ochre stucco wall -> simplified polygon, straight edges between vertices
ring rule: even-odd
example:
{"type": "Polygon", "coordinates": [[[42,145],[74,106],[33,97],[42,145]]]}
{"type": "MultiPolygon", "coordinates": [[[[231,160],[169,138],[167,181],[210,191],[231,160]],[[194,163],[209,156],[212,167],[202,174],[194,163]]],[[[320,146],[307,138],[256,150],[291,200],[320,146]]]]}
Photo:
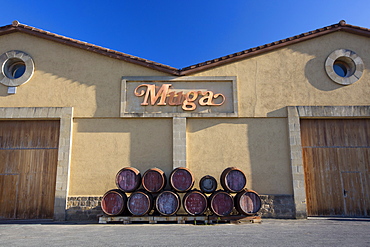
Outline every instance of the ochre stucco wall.
{"type": "MultiPolygon", "coordinates": [[[[231,166],[237,166],[246,173],[248,178],[247,187],[263,194],[293,194],[288,139],[286,106],[297,105],[370,105],[370,82],[368,66],[370,66],[370,43],[368,38],[341,32],[337,32],[233,63],[190,75],[193,76],[237,76],[239,111],[239,118],[195,118],[187,119],[187,156],[188,166],[195,175],[197,188],[201,177],[208,174],[218,178],[224,168],[231,166]],[[351,86],[341,86],[330,80],[324,69],[325,58],[333,51],[341,48],[352,49],[364,60],[365,70],[361,79],[351,86]]],[[[120,118],[121,76],[166,76],[167,74],[101,55],[20,33],[14,33],[0,36],[0,54],[13,49],[27,52],[35,61],[35,74],[28,83],[19,87],[15,95],[7,95],[7,87],[0,85],[0,107],[74,107],[72,154],[70,169],[69,196],[90,196],[101,195],[107,190],[115,187],[114,178],[119,169],[126,166],[135,166],[143,173],[148,169],[154,167],[162,168],[168,176],[172,169],[172,118],[155,119],[151,118],[120,118]]]]}
{"type": "MultiPolygon", "coordinates": [[[[370,44],[367,38],[350,33],[334,33],[293,45],[251,58],[191,75],[194,76],[237,76],[238,83],[239,111],[240,117],[286,117],[285,106],[292,105],[365,105],[370,103],[369,73],[367,67],[370,62],[370,44]],[[324,68],[325,59],[333,51],[341,48],[352,49],[364,60],[365,68],[363,76],[359,81],[349,86],[341,86],[332,81],[326,74],[324,68]]],[[[120,85],[122,76],[165,76],[166,74],[140,66],[110,58],[90,52],[23,34],[15,33],[0,37],[0,53],[15,49],[29,53],[35,61],[35,74],[28,83],[19,87],[16,95],[7,95],[7,87],[0,85],[0,103],[3,107],[26,106],[74,106],[74,117],[119,117],[120,85]]]]}
{"type": "Polygon", "coordinates": [[[239,113],[240,117],[286,117],[287,113],[285,107],[297,105],[370,105],[370,77],[369,73],[370,63],[370,43],[368,38],[342,32],[337,32],[280,49],[244,60],[191,75],[196,76],[238,76],[239,113]],[[362,58],[365,65],[365,70],[360,80],[349,86],[342,86],[332,81],[327,75],[324,68],[325,61],[331,52],[341,48],[353,50],[362,58]]]}
{"type": "Polygon", "coordinates": [[[188,119],[188,166],[197,170],[196,177],[207,174],[214,175],[218,180],[223,168],[230,166],[235,166],[242,169],[247,175],[248,180],[247,187],[263,194],[293,194],[287,127],[287,115],[286,106],[295,105],[370,105],[370,85],[369,70],[365,68],[370,62],[370,44],[367,38],[346,33],[335,33],[293,45],[241,61],[218,67],[192,75],[195,76],[238,76],[239,116],[248,118],[230,119],[188,119]],[[364,60],[365,70],[360,80],[350,86],[342,86],[332,81],[326,74],[324,66],[327,56],[333,51],[342,48],[354,50],[364,60]]]}
{"type": "Polygon", "coordinates": [[[172,169],[172,119],[118,119],[120,113],[121,81],[122,76],[162,76],[167,74],[143,67],[61,44],[20,33],[7,34],[0,37],[0,54],[12,50],[20,50],[26,52],[33,58],[35,65],[35,71],[33,77],[25,84],[18,87],[16,95],[8,95],[6,86],[0,85],[0,107],[74,107],[74,122],[70,171],[69,195],[94,195],[101,196],[106,190],[115,188],[114,178],[119,169],[126,166],[135,166],[143,172],[147,169],[157,166],[169,173],[172,169]]]}
{"type": "Polygon", "coordinates": [[[115,177],[117,173],[121,168],[131,166],[137,168],[142,174],[148,169],[155,167],[162,169],[168,176],[172,170],[172,119],[138,119],[76,119],[74,123],[70,183],[69,195],[87,196],[89,195],[102,196],[107,190],[116,188],[115,181],[115,177]]]}
{"type": "Polygon", "coordinates": [[[120,100],[121,80],[122,76],[162,76],[166,74],[140,66],[114,59],[91,52],[24,34],[16,33],[0,36],[0,54],[10,50],[20,50],[27,53],[33,58],[35,65],[35,72],[32,78],[25,84],[18,87],[16,95],[8,95],[6,86],[0,85],[0,106],[5,107],[33,106],[36,107],[58,107],[62,106],[74,107],[74,117],[119,117],[120,109],[120,100]]]}
{"type": "MultiPolygon", "coordinates": [[[[251,189],[263,194],[292,194],[292,183],[290,165],[287,126],[286,118],[240,118],[238,119],[189,119],[187,127],[187,139],[188,167],[194,173],[197,187],[202,176],[206,175],[210,175],[220,181],[220,176],[223,170],[228,167],[236,167],[242,170],[246,174],[247,180],[247,188],[251,189]]],[[[219,183],[219,188],[222,188],[219,183]]]]}

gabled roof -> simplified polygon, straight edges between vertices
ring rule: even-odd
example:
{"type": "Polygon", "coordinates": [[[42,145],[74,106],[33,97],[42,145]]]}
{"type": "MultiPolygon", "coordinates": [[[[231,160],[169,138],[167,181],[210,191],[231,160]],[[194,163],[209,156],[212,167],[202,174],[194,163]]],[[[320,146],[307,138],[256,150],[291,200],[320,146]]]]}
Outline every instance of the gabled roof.
{"type": "Polygon", "coordinates": [[[110,57],[125,61],[136,64],[153,69],[168,73],[177,75],[178,69],[165,65],[148,60],[127,54],[95,45],[85,42],[63,36],[26,25],[22,24],[17,21],[13,21],[11,25],[0,27],[0,35],[11,33],[18,32],[24,33],[60,43],[79,48],[104,55],[110,57]]]}
{"type": "Polygon", "coordinates": [[[185,75],[212,68],[213,67],[222,65],[233,62],[253,56],[257,55],[277,49],[283,47],[300,42],[315,38],[324,35],[338,31],[343,31],[363,36],[370,37],[370,29],[360,27],[347,24],[343,19],[337,24],[335,24],[325,27],[308,32],[284,39],[270,43],[232,54],[197,64],[181,69],[181,74],[185,75]]]}
{"type": "Polygon", "coordinates": [[[338,31],[343,31],[363,36],[370,37],[370,29],[360,27],[347,24],[344,20],[343,20],[338,23],[308,32],[270,43],[242,51],[218,58],[210,60],[190,66],[180,69],[158,63],[152,61],[127,54],[113,50],[91,44],[74,39],[59,35],[26,25],[22,24],[17,21],[13,21],[11,25],[0,27],[0,35],[16,32],[24,33],[60,43],[79,48],[124,61],[139,65],[159,71],[179,76],[192,74],[194,73],[230,63],[267,52],[293,44],[315,38],[324,35],[338,31]]]}

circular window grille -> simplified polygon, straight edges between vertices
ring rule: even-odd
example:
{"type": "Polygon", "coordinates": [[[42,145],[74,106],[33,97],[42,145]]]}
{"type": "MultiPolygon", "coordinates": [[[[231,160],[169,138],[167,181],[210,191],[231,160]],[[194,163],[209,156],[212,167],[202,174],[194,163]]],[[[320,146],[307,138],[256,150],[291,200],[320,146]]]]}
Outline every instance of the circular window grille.
{"type": "Polygon", "coordinates": [[[10,87],[14,87],[19,86],[25,83],[32,77],[34,70],[34,63],[31,57],[26,53],[21,51],[13,50],[14,51],[9,51],[5,53],[0,56],[1,71],[0,76],[0,83],[10,87]]]}
{"type": "Polygon", "coordinates": [[[364,70],[364,64],[361,58],[354,52],[350,50],[344,49],[338,49],[333,52],[328,56],[326,60],[325,65],[326,72],[331,79],[335,82],[342,85],[348,85],[352,84],[360,79],[364,70]]]}

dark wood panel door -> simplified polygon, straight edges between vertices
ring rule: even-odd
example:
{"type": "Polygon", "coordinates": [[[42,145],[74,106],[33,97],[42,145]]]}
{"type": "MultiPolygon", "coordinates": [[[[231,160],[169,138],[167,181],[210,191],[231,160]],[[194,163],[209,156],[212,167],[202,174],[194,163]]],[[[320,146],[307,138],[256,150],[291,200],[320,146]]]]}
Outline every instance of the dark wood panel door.
{"type": "Polygon", "coordinates": [[[370,119],[358,119],[346,120],[342,119],[320,120],[319,119],[301,120],[301,130],[303,159],[307,202],[307,210],[309,216],[370,216],[370,183],[369,179],[370,155],[370,119]]]}
{"type": "Polygon", "coordinates": [[[56,179],[56,172],[58,157],[59,121],[0,121],[0,162],[0,219],[45,219],[53,217],[56,179]]]}

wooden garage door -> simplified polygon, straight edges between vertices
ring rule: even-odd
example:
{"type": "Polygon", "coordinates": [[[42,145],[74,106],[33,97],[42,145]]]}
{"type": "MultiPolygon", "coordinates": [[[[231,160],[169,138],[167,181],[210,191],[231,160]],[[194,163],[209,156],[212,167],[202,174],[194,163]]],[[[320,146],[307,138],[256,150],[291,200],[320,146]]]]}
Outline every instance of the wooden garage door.
{"type": "Polygon", "coordinates": [[[308,216],[370,216],[370,121],[369,119],[337,120],[322,120],[301,120],[301,132],[307,203],[308,216]]]}
{"type": "Polygon", "coordinates": [[[0,219],[44,219],[53,218],[56,174],[59,132],[59,121],[0,121],[0,219]]]}

